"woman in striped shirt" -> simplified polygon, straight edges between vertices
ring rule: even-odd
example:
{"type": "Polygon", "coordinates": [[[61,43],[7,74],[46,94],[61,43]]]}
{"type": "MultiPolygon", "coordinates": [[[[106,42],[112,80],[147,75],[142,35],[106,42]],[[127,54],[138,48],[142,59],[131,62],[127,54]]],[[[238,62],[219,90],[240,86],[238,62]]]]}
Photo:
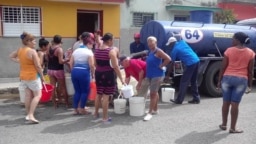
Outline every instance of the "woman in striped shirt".
{"type": "Polygon", "coordinates": [[[108,116],[109,96],[114,94],[116,87],[116,82],[115,73],[119,78],[124,85],[124,81],[121,75],[121,73],[118,65],[118,61],[117,52],[113,46],[113,36],[111,33],[107,33],[102,37],[103,43],[104,44],[100,47],[95,49],[95,53],[94,53],[96,65],[96,69],[95,74],[97,90],[97,96],[95,102],[95,111],[94,115],[96,120],[100,119],[99,118],[99,108],[101,100],[102,100],[103,115],[102,121],[105,123],[111,122],[111,118],[109,117],[108,116]],[[112,65],[111,67],[110,63],[111,61],[112,65]]]}

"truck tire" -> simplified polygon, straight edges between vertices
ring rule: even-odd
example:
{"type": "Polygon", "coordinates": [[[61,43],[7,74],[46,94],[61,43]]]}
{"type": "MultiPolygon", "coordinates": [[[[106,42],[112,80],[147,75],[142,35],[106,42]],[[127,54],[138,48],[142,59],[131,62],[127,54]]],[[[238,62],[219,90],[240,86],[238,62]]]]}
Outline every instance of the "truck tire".
{"type": "Polygon", "coordinates": [[[209,65],[209,67],[206,72],[205,77],[203,84],[205,88],[206,89],[204,89],[207,94],[212,97],[221,97],[221,93],[220,91],[216,89],[218,80],[219,72],[221,65],[221,61],[217,61],[212,63],[209,65]]]}

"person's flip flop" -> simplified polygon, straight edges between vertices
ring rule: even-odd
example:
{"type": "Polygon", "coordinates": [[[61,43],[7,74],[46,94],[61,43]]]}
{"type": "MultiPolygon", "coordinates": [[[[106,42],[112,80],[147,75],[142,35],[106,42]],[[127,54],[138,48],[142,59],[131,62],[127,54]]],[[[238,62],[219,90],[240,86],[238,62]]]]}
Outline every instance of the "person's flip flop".
{"type": "Polygon", "coordinates": [[[27,124],[39,124],[39,121],[37,120],[30,120],[32,119],[28,120],[27,124]]]}
{"type": "Polygon", "coordinates": [[[92,113],[87,111],[83,111],[83,112],[78,113],[81,115],[91,115],[92,113]]]}
{"type": "Polygon", "coordinates": [[[80,113],[76,112],[75,112],[71,115],[75,116],[82,115],[80,113]]]}
{"type": "Polygon", "coordinates": [[[227,126],[219,125],[219,128],[222,130],[226,130],[227,128],[227,126]]]}
{"type": "Polygon", "coordinates": [[[234,134],[239,133],[243,133],[243,130],[237,129],[231,129],[230,128],[229,133],[234,134]]]}

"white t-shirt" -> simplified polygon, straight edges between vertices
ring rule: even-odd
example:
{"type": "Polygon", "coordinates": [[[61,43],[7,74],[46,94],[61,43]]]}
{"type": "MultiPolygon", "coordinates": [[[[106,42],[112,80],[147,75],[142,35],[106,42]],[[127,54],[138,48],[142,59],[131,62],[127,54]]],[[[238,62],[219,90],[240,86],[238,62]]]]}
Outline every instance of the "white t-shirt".
{"type": "Polygon", "coordinates": [[[91,50],[86,47],[84,48],[79,48],[74,51],[72,55],[73,55],[74,59],[74,63],[77,64],[88,64],[88,58],[91,56],[93,56],[93,54],[91,50]]]}

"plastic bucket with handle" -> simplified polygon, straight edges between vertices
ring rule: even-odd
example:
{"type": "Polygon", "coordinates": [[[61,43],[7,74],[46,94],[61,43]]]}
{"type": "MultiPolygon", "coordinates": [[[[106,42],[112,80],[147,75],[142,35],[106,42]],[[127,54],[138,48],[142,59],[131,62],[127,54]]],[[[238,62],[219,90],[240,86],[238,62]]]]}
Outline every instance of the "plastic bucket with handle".
{"type": "Polygon", "coordinates": [[[117,114],[124,114],[126,111],[126,100],[121,97],[121,95],[119,95],[117,99],[114,100],[114,112],[117,114]]]}
{"type": "Polygon", "coordinates": [[[163,87],[165,88],[161,88],[162,100],[162,102],[170,102],[170,99],[174,99],[175,91],[175,89],[173,88],[169,88],[163,87]]]}
{"type": "Polygon", "coordinates": [[[124,98],[129,98],[133,96],[134,94],[133,88],[132,85],[124,85],[121,89],[122,95],[123,93],[124,98]]]}
{"type": "Polygon", "coordinates": [[[51,99],[52,94],[54,90],[54,86],[50,84],[44,84],[46,83],[43,84],[42,95],[40,101],[40,102],[44,103],[45,102],[49,102],[51,99]]]}
{"type": "Polygon", "coordinates": [[[72,81],[71,76],[69,73],[65,73],[65,79],[66,85],[67,93],[69,96],[73,96],[75,92],[72,81]]]}
{"type": "Polygon", "coordinates": [[[25,103],[25,97],[26,93],[24,88],[22,86],[20,82],[19,86],[18,90],[19,90],[20,101],[21,103],[25,103]]]}
{"type": "Polygon", "coordinates": [[[95,81],[91,81],[90,84],[90,92],[88,98],[88,100],[93,101],[96,99],[97,91],[96,82],[95,81]]]}
{"type": "Polygon", "coordinates": [[[144,97],[131,97],[130,99],[129,97],[130,115],[133,116],[143,116],[145,113],[145,101],[144,97]]]}

